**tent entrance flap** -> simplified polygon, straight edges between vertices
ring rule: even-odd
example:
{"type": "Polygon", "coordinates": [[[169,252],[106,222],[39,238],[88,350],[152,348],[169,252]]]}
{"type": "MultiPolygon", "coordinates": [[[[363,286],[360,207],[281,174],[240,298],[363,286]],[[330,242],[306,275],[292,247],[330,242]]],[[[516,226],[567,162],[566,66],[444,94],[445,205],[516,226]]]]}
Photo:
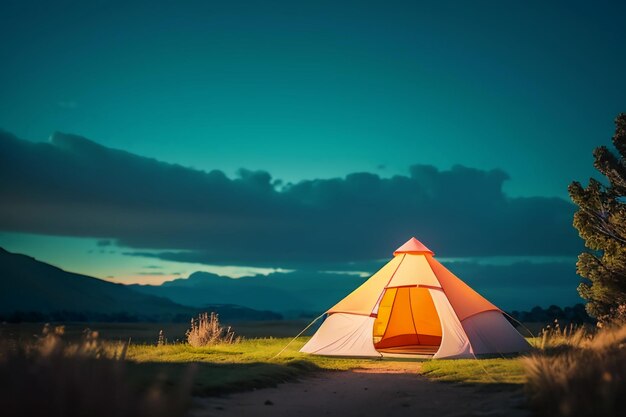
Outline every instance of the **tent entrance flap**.
{"type": "Polygon", "coordinates": [[[442,340],[442,331],[439,317],[428,289],[419,287],[387,288],[380,302],[378,311],[373,330],[373,339],[375,348],[380,352],[433,354],[437,352],[442,340]]]}

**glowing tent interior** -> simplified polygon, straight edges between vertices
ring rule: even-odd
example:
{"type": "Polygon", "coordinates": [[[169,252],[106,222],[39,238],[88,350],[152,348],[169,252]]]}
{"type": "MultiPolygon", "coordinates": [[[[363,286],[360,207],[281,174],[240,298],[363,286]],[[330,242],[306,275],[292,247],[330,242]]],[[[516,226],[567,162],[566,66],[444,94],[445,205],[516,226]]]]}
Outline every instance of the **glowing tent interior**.
{"type": "Polygon", "coordinates": [[[500,354],[526,351],[531,347],[508,321],[501,310],[483,297],[458,278],[435,259],[433,252],[415,238],[412,238],[394,252],[394,258],[359,287],[326,312],[326,319],[318,330],[300,351],[320,355],[366,357],[395,356],[424,356],[438,358],[461,358],[484,354],[500,354]]]}

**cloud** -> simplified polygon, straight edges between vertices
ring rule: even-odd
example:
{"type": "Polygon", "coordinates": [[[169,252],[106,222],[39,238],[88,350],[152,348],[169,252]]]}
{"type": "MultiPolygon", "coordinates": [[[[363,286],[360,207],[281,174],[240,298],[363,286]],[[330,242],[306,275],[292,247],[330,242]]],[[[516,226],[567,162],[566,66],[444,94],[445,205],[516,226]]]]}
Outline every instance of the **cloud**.
{"type": "Polygon", "coordinates": [[[410,167],[409,174],[383,178],[373,173],[353,173],[341,178],[307,180],[278,187],[268,172],[241,169],[237,178],[229,178],[221,171],[204,172],[104,147],[79,136],[55,133],[48,143],[34,143],[21,140],[5,132],[0,132],[0,230],[57,235],[93,237],[115,241],[117,245],[133,248],[139,253],[172,260],[227,265],[286,267],[324,264],[331,271],[337,263],[368,261],[388,256],[395,247],[414,235],[441,256],[574,255],[581,247],[571,223],[574,206],[563,199],[542,197],[512,198],[503,194],[502,185],[509,177],[503,170],[479,170],[458,165],[448,170],[439,170],[433,166],[417,165],[410,167]]]}
{"type": "Polygon", "coordinates": [[[109,240],[100,240],[96,242],[96,244],[98,247],[102,247],[111,246],[112,244],[113,243],[109,240]]]}
{"type": "Polygon", "coordinates": [[[545,307],[554,304],[565,306],[582,302],[576,289],[581,279],[576,273],[575,261],[570,262],[549,262],[545,263],[519,262],[508,265],[488,265],[471,262],[461,262],[445,263],[447,267],[481,294],[501,307],[509,310],[518,309],[528,309],[537,305],[545,307]]]}

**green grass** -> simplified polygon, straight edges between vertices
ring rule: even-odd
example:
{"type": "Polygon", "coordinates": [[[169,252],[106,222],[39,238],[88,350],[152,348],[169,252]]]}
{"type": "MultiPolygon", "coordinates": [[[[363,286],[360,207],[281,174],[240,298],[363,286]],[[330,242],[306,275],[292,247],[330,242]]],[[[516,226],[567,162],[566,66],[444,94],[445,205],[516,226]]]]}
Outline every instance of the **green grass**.
{"type": "Polygon", "coordinates": [[[344,370],[356,367],[359,361],[337,358],[310,355],[299,352],[300,348],[308,341],[309,337],[301,337],[292,342],[277,358],[276,355],[293,339],[289,338],[268,338],[246,339],[239,343],[218,345],[210,347],[194,348],[187,344],[175,344],[158,347],[147,345],[130,345],[126,358],[139,362],[205,362],[219,364],[264,362],[278,364],[287,364],[294,361],[309,361],[320,369],[335,370],[344,370]]]}
{"type": "MultiPolygon", "coordinates": [[[[440,381],[473,384],[492,384],[521,385],[527,382],[521,357],[507,357],[505,358],[478,359],[438,360],[431,360],[424,362],[422,369],[424,375],[434,380],[440,381]]],[[[526,339],[533,347],[537,347],[542,339],[535,337],[526,337],[526,339]]]]}
{"type": "Polygon", "coordinates": [[[525,378],[523,366],[520,358],[499,358],[495,359],[469,359],[447,360],[435,360],[425,361],[422,367],[422,371],[424,375],[434,380],[440,381],[466,383],[471,384],[496,384],[519,385],[525,383],[525,378]]]}
{"type": "MultiPolygon", "coordinates": [[[[195,367],[193,394],[198,395],[211,395],[277,385],[281,382],[292,380],[320,370],[345,370],[363,367],[389,366],[390,360],[336,358],[303,354],[298,351],[310,337],[298,337],[280,356],[275,357],[292,339],[285,337],[253,338],[257,335],[278,335],[297,332],[292,328],[303,326],[300,322],[277,322],[273,323],[254,323],[248,326],[241,322],[235,330],[239,333],[240,326],[247,338],[237,344],[198,348],[182,343],[173,343],[158,347],[155,345],[159,329],[163,329],[168,338],[181,333],[186,325],[156,323],[106,324],[100,323],[92,326],[100,332],[100,338],[115,346],[117,341],[131,340],[127,355],[130,375],[141,387],[157,379],[163,380],[167,385],[177,386],[190,366],[195,367]]],[[[422,371],[428,378],[438,381],[489,385],[500,384],[524,384],[523,368],[519,359],[424,360],[422,364],[422,371]]],[[[41,325],[0,325],[2,338],[26,340],[41,329],[41,325]]],[[[70,339],[79,339],[86,324],[66,325],[66,336],[70,339]]]]}
{"type": "MultiPolygon", "coordinates": [[[[194,395],[211,395],[271,386],[282,382],[296,379],[312,372],[323,370],[347,370],[365,366],[369,367],[383,365],[389,361],[325,357],[305,354],[298,352],[309,337],[302,337],[295,340],[279,357],[274,356],[292,340],[288,338],[275,338],[249,339],[237,344],[198,348],[194,348],[185,344],[175,344],[158,347],[146,345],[130,345],[127,358],[133,362],[131,367],[140,380],[154,378],[158,375],[164,375],[173,385],[190,363],[196,367],[194,386],[194,395]]],[[[518,386],[526,382],[520,358],[498,358],[494,359],[426,360],[422,364],[422,373],[432,380],[472,384],[493,384],[518,386]]]]}
{"type": "Polygon", "coordinates": [[[345,370],[355,368],[369,361],[323,357],[304,354],[298,351],[309,338],[304,336],[293,342],[280,356],[274,357],[292,340],[288,338],[249,339],[236,344],[197,348],[184,344],[175,344],[162,346],[138,345],[130,345],[126,358],[132,362],[130,368],[134,379],[139,383],[157,378],[165,379],[167,385],[176,385],[176,382],[191,365],[195,368],[193,391],[194,395],[212,395],[277,385],[281,382],[292,380],[312,372],[323,370],[345,370]]]}

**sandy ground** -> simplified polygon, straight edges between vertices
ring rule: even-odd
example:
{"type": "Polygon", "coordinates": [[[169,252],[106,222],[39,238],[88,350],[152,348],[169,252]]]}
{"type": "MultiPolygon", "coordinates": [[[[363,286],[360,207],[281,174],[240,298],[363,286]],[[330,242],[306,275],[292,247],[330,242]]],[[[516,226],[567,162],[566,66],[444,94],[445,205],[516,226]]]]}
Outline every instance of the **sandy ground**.
{"type": "Polygon", "coordinates": [[[277,387],[230,395],[226,397],[197,399],[190,416],[197,417],[263,416],[268,417],[342,417],[375,416],[379,417],[396,416],[426,417],[431,416],[443,417],[462,416],[508,416],[513,417],[530,416],[529,412],[522,408],[523,396],[521,390],[508,387],[480,387],[434,382],[419,374],[420,363],[412,362],[380,363],[358,370],[343,372],[324,372],[297,382],[281,384],[277,387]]]}

